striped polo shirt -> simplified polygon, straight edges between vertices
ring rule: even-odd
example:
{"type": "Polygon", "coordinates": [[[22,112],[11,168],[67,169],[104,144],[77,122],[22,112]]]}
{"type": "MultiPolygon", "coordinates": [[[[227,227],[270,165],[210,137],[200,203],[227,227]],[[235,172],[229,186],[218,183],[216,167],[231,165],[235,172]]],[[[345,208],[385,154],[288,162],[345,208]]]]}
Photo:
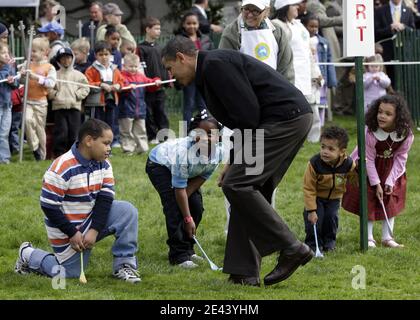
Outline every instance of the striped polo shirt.
{"type": "MultiPolygon", "coordinates": [[[[114,198],[114,181],[112,167],[108,160],[101,162],[85,159],[79,152],[75,143],[69,151],[55,160],[44,175],[41,195],[40,200],[42,207],[60,211],[78,230],[84,233],[88,230],[92,221],[92,211],[94,207],[96,198],[100,195],[114,198]]],[[[68,236],[64,233],[45,217],[45,222],[49,241],[59,262],[64,262],[77,252],[70,247],[68,236]]]]}

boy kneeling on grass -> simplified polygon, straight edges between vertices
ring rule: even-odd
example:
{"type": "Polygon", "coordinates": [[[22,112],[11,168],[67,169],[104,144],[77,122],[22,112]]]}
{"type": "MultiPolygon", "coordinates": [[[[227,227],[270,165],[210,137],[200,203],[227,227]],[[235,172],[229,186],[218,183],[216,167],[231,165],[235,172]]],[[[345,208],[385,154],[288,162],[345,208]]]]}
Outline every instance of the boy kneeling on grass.
{"type": "Polygon", "coordinates": [[[81,271],[81,254],[83,254],[84,267],[86,267],[94,244],[109,235],[114,234],[116,239],[112,247],[112,253],[114,257],[113,268],[113,277],[132,283],[141,281],[137,271],[137,261],[135,255],[137,249],[138,227],[138,213],[135,207],[128,202],[120,201],[114,201],[114,180],[111,163],[107,160],[110,154],[113,137],[112,129],[104,122],[96,119],[90,119],[81,126],[78,136],[78,140],[69,151],[55,160],[44,175],[42,191],[40,199],[41,205],[45,215],[45,222],[49,241],[55,254],[33,248],[30,242],[23,242],[19,249],[19,256],[15,266],[15,272],[25,274],[33,272],[52,277],[60,273],[60,269],[64,268],[66,278],[78,278],[81,271]]]}

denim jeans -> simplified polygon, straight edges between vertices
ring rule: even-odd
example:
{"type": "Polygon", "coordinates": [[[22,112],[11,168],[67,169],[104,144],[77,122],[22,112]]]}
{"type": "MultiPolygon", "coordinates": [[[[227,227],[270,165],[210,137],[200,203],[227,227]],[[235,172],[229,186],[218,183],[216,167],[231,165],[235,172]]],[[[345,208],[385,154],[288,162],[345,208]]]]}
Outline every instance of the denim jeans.
{"type": "Polygon", "coordinates": [[[11,126],[9,136],[10,152],[15,152],[19,151],[20,142],[19,139],[19,129],[21,128],[22,116],[22,112],[16,112],[12,110],[12,115],[11,126]]]}
{"type": "MultiPolygon", "coordinates": [[[[189,238],[184,229],[183,217],[176,200],[175,196],[175,192],[171,182],[172,177],[170,171],[167,167],[154,163],[148,159],[146,166],[146,172],[153,185],[159,194],[166,220],[166,224],[168,237],[167,244],[169,247],[168,259],[171,264],[179,264],[189,260],[194,253],[193,247],[195,243],[193,239],[189,238]]],[[[188,198],[189,208],[197,229],[200,223],[204,209],[200,190],[197,190],[188,198]]]]}
{"type": "MultiPolygon", "coordinates": [[[[123,264],[127,264],[137,270],[137,260],[135,254],[137,251],[138,227],[138,213],[136,208],[130,203],[123,201],[113,201],[112,205],[105,228],[98,234],[97,242],[110,235],[114,234],[116,238],[112,247],[112,253],[114,258],[113,265],[113,272],[117,271],[123,264]]],[[[76,278],[80,276],[80,253],[77,253],[60,265],[56,258],[52,253],[39,249],[35,249],[32,253],[29,260],[29,265],[30,271],[52,277],[60,273],[60,269],[64,268],[66,278],[76,278]]],[[[87,267],[91,250],[84,250],[83,257],[84,267],[87,267]]]]}
{"type": "Polygon", "coordinates": [[[9,133],[11,124],[12,114],[12,104],[6,104],[4,105],[0,105],[0,163],[9,163],[10,159],[9,137],[9,133]]]}

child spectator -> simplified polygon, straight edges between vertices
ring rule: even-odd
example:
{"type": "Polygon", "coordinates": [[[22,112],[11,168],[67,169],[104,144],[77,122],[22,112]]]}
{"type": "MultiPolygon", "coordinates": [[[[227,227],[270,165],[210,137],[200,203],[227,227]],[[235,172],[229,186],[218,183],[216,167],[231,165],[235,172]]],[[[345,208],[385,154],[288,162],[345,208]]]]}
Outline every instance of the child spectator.
{"type": "MultiPolygon", "coordinates": [[[[52,109],[54,112],[55,123],[54,132],[54,144],[53,151],[55,157],[61,156],[70,148],[76,140],[81,123],[81,101],[86,98],[90,91],[88,87],[57,81],[56,85],[49,93],[49,97],[52,101],[52,109]]],[[[61,69],[57,72],[57,79],[60,80],[75,82],[88,85],[85,75],[73,68],[74,57],[70,48],[61,48],[57,53],[56,60],[61,69]]]]}
{"type": "Polygon", "coordinates": [[[337,127],[329,127],[324,130],[320,138],[321,148],[320,153],[312,157],[307,166],[304,177],[304,202],[305,204],[304,217],[306,236],[305,242],[315,252],[315,241],[313,225],[316,225],[319,247],[321,251],[330,251],[335,249],[336,245],[336,238],[338,227],[338,213],[340,206],[340,200],[345,190],[346,180],[349,173],[354,171],[356,164],[352,159],[346,155],[346,150],[349,139],[347,133],[344,129],[337,127]]]}
{"type": "Polygon", "coordinates": [[[64,28],[57,21],[53,21],[38,29],[39,32],[45,35],[49,42],[50,49],[48,55],[48,59],[51,64],[58,70],[58,66],[55,60],[56,54],[59,49],[69,47],[69,45],[66,41],[60,40],[64,34],[64,28]]]}
{"type": "Polygon", "coordinates": [[[99,90],[95,89],[91,89],[90,93],[85,103],[85,107],[90,107],[91,111],[90,116],[103,120],[113,129],[114,137],[114,143],[117,143],[118,139],[115,135],[119,135],[118,120],[118,112],[117,107],[119,100],[118,92],[122,87],[124,83],[124,79],[121,74],[116,65],[112,64],[110,61],[112,49],[110,45],[104,41],[100,41],[95,44],[94,52],[96,59],[94,63],[87,70],[85,74],[90,84],[102,88],[99,90]]]}
{"type": "Polygon", "coordinates": [[[11,98],[12,102],[12,117],[10,130],[9,137],[9,141],[11,155],[19,152],[20,145],[19,136],[19,131],[21,127],[22,119],[23,105],[24,87],[22,86],[18,89],[13,89],[11,98]]]}
{"type": "Polygon", "coordinates": [[[64,272],[67,278],[78,278],[81,270],[81,255],[83,255],[84,268],[87,266],[92,249],[95,243],[112,234],[116,236],[112,249],[113,259],[113,277],[132,283],[141,281],[137,271],[137,260],[135,255],[137,251],[138,225],[138,211],[128,202],[114,200],[114,178],[111,164],[107,159],[110,155],[113,136],[111,128],[104,122],[94,119],[90,119],[81,126],[78,136],[78,142],[73,145],[69,151],[54,161],[44,175],[40,203],[45,216],[48,239],[55,254],[39,249],[33,248],[30,242],[23,242],[19,249],[18,257],[15,267],[15,272],[22,274],[35,273],[51,277],[64,272]]]}
{"type": "Polygon", "coordinates": [[[29,66],[29,70],[22,70],[21,74],[30,78],[29,82],[27,106],[26,112],[25,125],[26,138],[29,146],[33,152],[36,161],[45,160],[46,156],[46,133],[45,131],[46,125],[48,101],[47,102],[48,90],[54,87],[56,83],[56,71],[53,65],[48,63],[49,41],[45,38],[34,38],[32,46],[31,62],[29,66]]]}
{"type": "MultiPolygon", "coordinates": [[[[383,65],[369,65],[365,67],[365,72],[363,76],[364,88],[364,109],[366,113],[371,103],[381,97],[387,94],[387,88],[391,86],[391,81],[389,77],[384,73],[383,65]]],[[[365,63],[373,62],[382,63],[383,61],[381,54],[376,54],[373,56],[365,58],[365,63]]]]}
{"type": "Polygon", "coordinates": [[[8,42],[9,34],[7,27],[4,24],[0,23],[0,43],[6,44],[7,46],[8,42]]]}
{"type": "MultiPolygon", "coordinates": [[[[118,49],[118,45],[120,41],[120,35],[119,33],[114,26],[110,25],[109,24],[106,28],[105,38],[105,42],[109,44],[111,48],[111,55],[110,62],[116,65],[120,71],[122,68],[122,57],[121,53],[118,49]]],[[[90,53],[89,60],[92,64],[93,63],[95,59],[95,55],[93,51],[90,53]]]]}
{"type": "MultiPolygon", "coordinates": [[[[385,95],[372,103],[366,114],[366,167],[368,179],[367,201],[368,211],[368,247],[373,248],[377,246],[373,234],[374,221],[382,221],[382,246],[396,248],[404,247],[394,240],[393,231],[395,217],[403,211],[405,206],[406,186],[407,182],[406,173],[406,163],[414,138],[411,128],[412,124],[411,117],[406,103],[402,97],[389,95],[385,95]],[[382,202],[385,208],[389,224],[387,224],[382,202]]],[[[347,183],[347,190],[343,198],[343,209],[359,215],[359,187],[354,184],[347,183]]],[[[354,160],[358,160],[358,151],[356,147],[351,156],[354,160]]]]}
{"type": "Polygon", "coordinates": [[[87,38],[82,38],[75,40],[71,45],[71,49],[73,52],[75,58],[74,65],[74,69],[84,74],[85,73],[87,69],[91,64],[88,60],[88,56],[90,51],[90,44],[87,38]]]}
{"type": "Polygon", "coordinates": [[[119,124],[121,145],[123,152],[127,153],[131,155],[135,152],[140,154],[148,151],[148,144],[145,121],[147,111],[145,99],[145,91],[154,91],[158,89],[160,84],[160,78],[151,79],[139,72],[140,64],[140,60],[138,56],[132,53],[126,55],[124,59],[124,70],[121,72],[125,80],[124,85],[133,88],[122,91],[118,107],[119,111],[119,124]],[[144,88],[134,88],[137,85],[156,82],[156,86],[151,86],[144,88]]]}
{"type": "MultiPolygon", "coordinates": [[[[319,35],[319,18],[312,14],[307,14],[302,21],[304,25],[310,33],[310,39],[311,47],[315,52],[314,56],[317,63],[332,63],[331,49],[327,39],[319,35]]],[[[328,89],[332,89],[336,87],[337,83],[335,67],[332,65],[319,65],[324,82],[320,88],[319,105],[318,103],[320,122],[321,127],[323,127],[325,123],[325,111],[328,106],[328,89]]]]}
{"type": "Polygon", "coordinates": [[[169,252],[168,256],[170,264],[189,269],[198,267],[192,260],[198,261],[203,259],[196,255],[193,248],[194,244],[193,236],[201,220],[204,209],[200,187],[209,178],[223,158],[222,146],[218,142],[220,136],[217,132],[221,129],[219,123],[213,118],[209,117],[205,112],[195,117],[191,123],[190,132],[188,137],[166,141],[153,148],[149,155],[146,166],[146,171],[150,180],[159,194],[165,215],[168,238],[167,243],[169,247],[169,252]]]}
{"type": "MultiPolygon", "coordinates": [[[[153,78],[157,77],[164,81],[169,79],[169,75],[162,63],[161,58],[161,53],[162,49],[157,42],[161,33],[161,25],[159,20],[153,17],[148,17],[145,22],[146,28],[146,36],[144,41],[140,43],[138,49],[141,61],[145,64],[143,66],[146,77],[153,78]]],[[[157,143],[157,134],[160,130],[169,128],[169,121],[165,109],[165,91],[161,88],[154,92],[146,92],[146,103],[147,107],[146,120],[146,127],[148,139],[151,143],[157,143]]]]}
{"type": "Polygon", "coordinates": [[[135,44],[130,41],[126,39],[122,39],[120,48],[120,52],[122,56],[123,57],[128,54],[131,53],[135,53],[136,49],[136,48],[135,44]]]}
{"type": "Polygon", "coordinates": [[[0,164],[9,164],[11,156],[9,142],[9,135],[12,117],[12,107],[11,94],[13,89],[17,87],[17,80],[14,78],[15,72],[12,60],[9,53],[9,46],[0,41],[0,82],[0,106],[0,164]]]}
{"type": "MultiPolygon", "coordinates": [[[[192,40],[195,44],[198,50],[209,50],[213,49],[213,44],[209,37],[205,35],[200,32],[199,27],[198,16],[193,12],[188,12],[183,15],[181,22],[181,27],[178,33],[182,36],[186,37],[192,40]]],[[[201,111],[205,109],[206,105],[204,100],[200,93],[196,88],[195,82],[193,83],[183,89],[184,97],[183,116],[183,120],[187,122],[188,126],[195,108],[197,108],[201,111]]]]}

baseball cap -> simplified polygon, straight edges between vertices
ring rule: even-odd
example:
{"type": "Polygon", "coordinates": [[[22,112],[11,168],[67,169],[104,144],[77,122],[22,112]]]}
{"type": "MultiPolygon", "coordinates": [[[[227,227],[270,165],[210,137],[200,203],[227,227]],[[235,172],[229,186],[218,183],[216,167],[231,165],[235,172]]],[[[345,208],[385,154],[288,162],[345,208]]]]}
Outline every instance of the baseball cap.
{"type": "Polygon", "coordinates": [[[114,3],[108,3],[104,5],[102,10],[104,15],[112,14],[113,15],[123,15],[123,13],[120,9],[118,5],[114,3]]]}
{"type": "Polygon", "coordinates": [[[62,56],[66,55],[71,56],[73,57],[73,53],[71,49],[69,48],[63,48],[65,47],[61,48],[57,51],[56,56],[55,56],[58,61],[62,56]]]}
{"type": "Polygon", "coordinates": [[[278,10],[288,5],[293,5],[298,4],[304,1],[302,0],[276,0],[274,4],[274,8],[277,10],[278,10]]]}
{"type": "Polygon", "coordinates": [[[64,33],[64,28],[58,22],[54,21],[53,21],[40,28],[38,28],[38,31],[41,33],[54,32],[60,35],[63,35],[64,33]]]}
{"type": "Polygon", "coordinates": [[[253,5],[257,7],[259,8],[257,9],[263,10],[268,7],[270,7],[270,0],[243,0],[242,3],[242,7],[246,6],[247,5],[253,5]]]}

